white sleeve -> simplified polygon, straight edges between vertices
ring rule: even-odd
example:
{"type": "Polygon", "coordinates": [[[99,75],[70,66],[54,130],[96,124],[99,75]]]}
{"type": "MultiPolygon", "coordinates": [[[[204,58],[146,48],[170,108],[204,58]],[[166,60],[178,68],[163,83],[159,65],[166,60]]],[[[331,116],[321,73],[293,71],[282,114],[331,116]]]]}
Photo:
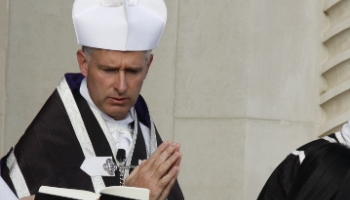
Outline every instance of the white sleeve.
{"type": "Polygon", "coordinates": [[[348,121],[348,122],[344,124],[341,131],[341,136],[342,134],[343,138],[345,141],[348,147],[349,145],[350,147],[350,121],[348,121]]]}

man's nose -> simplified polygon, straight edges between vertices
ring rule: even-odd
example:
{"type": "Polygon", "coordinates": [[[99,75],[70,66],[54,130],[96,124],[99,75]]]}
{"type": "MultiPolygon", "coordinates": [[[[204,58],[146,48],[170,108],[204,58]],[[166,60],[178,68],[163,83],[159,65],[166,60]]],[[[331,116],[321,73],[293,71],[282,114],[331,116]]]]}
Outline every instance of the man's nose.
{"type": "Polygon", "coordinates": [[[119,73],[117,73],[115,80],[114,88],[121,94],[125,92],[127,88],[127,85],[125,73],[124,71],[119,71],[119,73]]]}

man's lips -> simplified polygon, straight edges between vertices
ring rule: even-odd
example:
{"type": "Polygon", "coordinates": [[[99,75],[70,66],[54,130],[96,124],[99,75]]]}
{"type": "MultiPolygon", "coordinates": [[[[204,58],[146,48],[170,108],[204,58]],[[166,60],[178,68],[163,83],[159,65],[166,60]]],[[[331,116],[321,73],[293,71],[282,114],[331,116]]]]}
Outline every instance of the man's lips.
{"type": "Polygon", "coordinates": [[[114,97],[109,97],[108,99],[114,104],[125,104],[128,100],[128,98],[124,98],[114,97]]]}

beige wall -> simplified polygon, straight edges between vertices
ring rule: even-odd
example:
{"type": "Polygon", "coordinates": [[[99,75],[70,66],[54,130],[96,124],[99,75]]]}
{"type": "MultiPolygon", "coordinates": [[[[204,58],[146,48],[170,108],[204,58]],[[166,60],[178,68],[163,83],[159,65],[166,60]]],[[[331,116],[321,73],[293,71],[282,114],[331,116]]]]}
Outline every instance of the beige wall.
{"type": "Polygon", "coordinates": [[[322,36],[328,25],[328,19],[323,12],[324,4],[319,1],[282,1],[278,2],[270,0],[258,1],[217,1],[212,5],[204,1],[194,0],[189,2],[180,1],[176,4],[172,1],[170,5],[170,21],[160,48],[154,52],[161,53],[170,49],[170,54],[162,56],[153,68],[144,91],[158,125],[167,138],[172,138],[181,143],[184,157],[180,179],[184,191],[188,199],[255,199],[264,183],[274,168],[288,153],[304,143],[316,138],[319,134],[319,126],[324,120],[323,111],[319,105],[320,93],[325,87],[325,82],[320,74],[320,68],[327,55],[327,51],[322,42],[322,36]],[[161,94],[155,93],[161,90],[161,94]]]}
{"type": "Polygon", "coordinates": [[[8,31],[9,1],[7,0],[0,0],[0,155],[3,155],[4,147],[4,137],[5,131],[4,133],[5,125],[5,115],[6,87],[6,67],[7,61],[8,39],[8,31]]]}
{"type": "Polygon", "coordinates": [[[253,18],[250,31],[252,35],[249,62],[249,92],[247,116],[247,127],[245,145],[245,164],[244,199],[254,199],[264,183],[273,170],[289,152],[306,142],[316,138],[319,126],[323,121],[324,115],[322,110],[318,105],[320,92],[324,84],[319,72],[322,63],[327,54],[322,44],[322,34],[327,26],[327,19],[322,11],[323,5],[319,0],[313,1],[279,1],[267,0],[261,1],[257,0],[252,3],[253,18]]]}
{"type": "Polygon", "coordinates": [[[323,35],[322,39],[328,53],[328,57],[321,67],[321,72],[327,84],[327,86],[322,93],[320,97],[320,104],[325,112],[326,118],[325,123],[320,126],[320,134],[326,134],[340,129],[341,125],[345,122],[350,119],[350,91],[350,36],[350,0],[343,0],[341,1],[337,1],[333,4],[330,3],[324,7],[324,10],[329,17],[329,26],[323,35]]]}
{"type": "Polygon", "coordinates": [[[48,97],[51,94],[65,72],[79,71],[75,59],[75,53],[78,47],[76,44],[74,30],[71,21],[71,8],[73,1],[68,1],[64,2],[51,0],[47,1],[33,0],[26,1],[16,0],[11,0],[10,5],[9,42],[8,58],[6,74],[6,85],[7,89],[6,110],[5,137],[5,151],[8,151],[32,120],[48,97]]]}
{"type": "MultiPolygon", "coordinates": [[[[160,45],[154,52],[155,58],[142,92],[145,96],[158,129],[165,140],[174,140],[181,143],[183,155],[182,169],[179,180],[187,199],[255,199],[264,183],[277,164],[291,151],[302,144],[315,138],[320,134],[319,127],[327,117],[320,105],[320,93],[328,87],[330,81],[322,76],[321,67],[329,52],[327,45],[323,45],[324,39],[323,32],[337,22],[333,16],[327,17],[323,11],[327,8],[327,3],[336,1],[322,2],[315,0],[278,1],[270,0],[245,0],[227,1],[221,0],[213,2],[198,0],[185,1],[173,0],[165,0],[168,7],[168,24],[160,45]]],[[[14,145],[59,81],[65,71],[78,71],[75,59],[76,44],[70,13],[73,0],[61,2],[50,0],[10,0],[9,20],[8,27],[5,19],[0,21],[1,31],[9,30],[8,49],[4,51],[6,36],[0,35],[0,59],[8,57],[7,62],[0,62],[0,142],[4,134],[4,145],[0,143],[2,156],[10,147],[14,145]],[[6,110],[6,120],[3,124],[1,118],[6,110]]],[[[7,14],[3,11],[7,1],[0,0],[0,19],[7,14]]]]}

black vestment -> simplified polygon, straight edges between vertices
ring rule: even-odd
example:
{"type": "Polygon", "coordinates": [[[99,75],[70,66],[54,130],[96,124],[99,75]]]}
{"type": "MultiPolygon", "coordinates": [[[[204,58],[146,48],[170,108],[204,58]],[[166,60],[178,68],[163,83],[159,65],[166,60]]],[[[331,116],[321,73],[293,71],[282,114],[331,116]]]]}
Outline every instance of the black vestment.
{"type": "Polygon", "coordinates": [[[346,145],[346,144],[340,133],[341,132],[337,132],[320,139],[311,142],[297,149],[297,150],[286,157],[273,172],[265,184],[258,197],[258,200],[285,200],[289,193],[293,183],[295,179],[304,156],[308,157],[307,156],[310,151],[330,142],[336,143],[340,143],[346,145]],[[301,153],[299,155],[296,153],[301,153]]]}
{"type": "MultiPolygon", "coordinates": [[[[29,191],[30,195],[36,194],[42,185],[74,189],[86,190],[94,192],[94,189],[91,177],[79,168],[85,159],[84,153],[71,123],[76,123],[75,120],[71,120],[67,113],[71,111],[65,107],[62,96],[56,88],[33,121],[27,129],[14,148],[1,161],[1,176],[15,193],[20,197],[23,197],[22,189],[23,183],[14,178],[11,170],[15,171],[16,165],[9,165],[9,163],[16,162],[22,174],[29,191]]],[[[66,74],[64,80],[70,88],[66,92],[71,93],[74,98],[65,100],[75,102],[79,110],[80,114],[96,155],[97,156],[114,156],[108,142],[101,128],[87,102],[81,95],[79,91],[81,82],[84,77],[80,74],[66,74]]],[[[147,159],[145,142],[139,124],[135,126],[139,131],[131,164],[137,166],[140,159],[147,159]]],[[[146,103],[140,95],[137,102],[134,107],[139,121],[145,125],[150,129],[152,124],[146,103]]],[[[180,188],[177,181],[168,197],[169,200],[173,200],[184,199],[180,188]]],[[[102,177],[105,186],[112,186],[119,185],[119,171],[117,171],[116,177],[102,177]]],[[[160,145],[162,141],[157,131],[155,129],[157,144],[160,145]]]]}

